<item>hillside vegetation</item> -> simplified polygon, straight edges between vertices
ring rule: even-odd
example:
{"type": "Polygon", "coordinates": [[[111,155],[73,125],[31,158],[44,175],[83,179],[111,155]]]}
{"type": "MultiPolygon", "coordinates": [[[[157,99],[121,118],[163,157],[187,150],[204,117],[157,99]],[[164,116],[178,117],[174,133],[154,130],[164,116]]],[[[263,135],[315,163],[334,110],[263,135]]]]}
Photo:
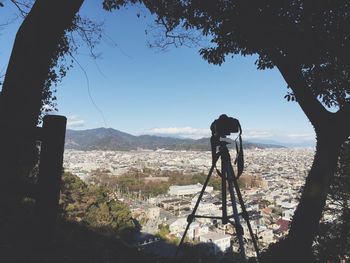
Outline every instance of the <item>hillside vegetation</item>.
{"type": "Polygon", "coordinates": [[[0,262],[9,263],[122,263],[149,263],[153,262],[164,263],[170,260],[175,263],[205,262],[239,262],[230,257],[219,260],[214,257],[203,256],[203,247],[197,246],[189,246],[183,249],[183,257],[176,259],[163,258],[148,254],[143,254],[135,248],[127,246],[125,241],[131,237],[132,231],[139,231],[139,224],[131,216],[129,208],[124,204],[110,198],[110,190],[101,185],[88,185],[71,173],[64,173],[63,177],[60,204],[60,209],[56,227],[51,241],[43,243],[37,238],[41,227],[36,223],[35,214],[35,200],[26,197],[20,206],[7,212],[0,223],[0,262]]]}
{"type": "Polygon", "coordinates": [[[126,205],[119,201],[110,198],[110,191],[106,188],[100,185],[88,185],[81,180],[76,176],[70,173],[64,173],[62,180],[63,180],[61,189],[60,206],[61,216],[65,221],[78,222],[92,229],[96,229],[100,232],[119,237],[127,237],[133,231],[139,231],[139,224],[131,217],[130,211],[126,205]]]}

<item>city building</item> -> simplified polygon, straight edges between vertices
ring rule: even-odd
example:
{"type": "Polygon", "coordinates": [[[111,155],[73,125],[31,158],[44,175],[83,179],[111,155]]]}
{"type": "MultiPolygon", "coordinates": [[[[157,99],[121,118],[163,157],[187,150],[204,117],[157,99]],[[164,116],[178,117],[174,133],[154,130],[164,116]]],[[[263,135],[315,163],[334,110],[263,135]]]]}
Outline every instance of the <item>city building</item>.
{"type": "Polygon", "coordinates": [[[212,244],[211,248],[211,252],[214,254],[216,254],[220,252],[224,252],[228,251],[231,245],[231,236],[226,234],[214,232],[207,232],[209,233],[200,236],[200,241],[205,243],[209,243],[212,244]]]}
{"type": "MultiPolygon", "coordinates": [[[[169,187],[169,192],[168,190],[169,195],[177,196],[194,195],[201,191],[203,186],[199,183],[191,185],[185,185],[181,186],[175,185],[169,187]]],[[[213,187],[211,186],[207,186],[205,190],[206,192],[210,193],[213,191],[213,187]]]]}

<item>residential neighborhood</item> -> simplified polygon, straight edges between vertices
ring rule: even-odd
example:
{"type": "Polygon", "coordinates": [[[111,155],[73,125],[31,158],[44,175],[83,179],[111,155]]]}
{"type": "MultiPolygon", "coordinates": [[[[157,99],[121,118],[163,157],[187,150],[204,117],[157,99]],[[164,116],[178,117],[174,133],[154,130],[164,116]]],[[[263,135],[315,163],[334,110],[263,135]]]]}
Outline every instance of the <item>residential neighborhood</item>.
{"type": "MultiPolygon", "coordinates": [[[[257,149],[245,151],[245,168],[243,176],[250,175],[250,181],[260,177],[258,184],[248,187],[242,187],[241,191],[254,235],[260,249],[266,248],[270,243],[275,242],[287,234],[294,211],[298,203],[299,191],[310,168],[314,153],[314,149],[293,149],[282,148],[278,149],[257,149]]],[[[211,166],[211,153],[200,151],[175,151],[159,150],[155,151],[145,150],[126,152],[104,151],[84,151],[66,150],[64,162],[65,169],[80,176],[84,181],[94,169],[108,169],[113,176],[118,177],[130,167],[138,169],[150,168],[171,171],[181,171],[187,174],[198,172],[208,173],[211,166]]],[[[165,227],[168,231],[166,237],[170,240],[180,240],[188,223],[187,218],[192,212],[203,186],[201,183],[189,185],[171,185],[166,194],[147,198],[139,198],[131,199],[115,191],[114,197],[128,204],[135,218],[142,223],[142,233],[156,235],[161,227],[165,227]]],[[[238,251],[238,246],[235,227],[231,224],[222,224],[221,219],[196,218],[189,227],[186,238],[187,242],[212,244],[211,252],[215,254],[224,253],[229,250],[238,251]]],[[[222,208],[221,191],[214,190],[212,186],[207,186],[196,213],[198,215],[222,217],[222,208]]],[[[255,256],[253,244],[245,220],[241,217],[239,218],[243,227],[247,256],[255,256]]],[[[227,196],[227,215],[232,215],[233,211],[229,196],[227,196]]],[[[241,212],[241,205],[236,200],[237,212],[241,212]]],[[[162,241],[158,239],[151,244],[162,241]]],[[[234,157],[234,151],[230,154],[234,157]]]]}

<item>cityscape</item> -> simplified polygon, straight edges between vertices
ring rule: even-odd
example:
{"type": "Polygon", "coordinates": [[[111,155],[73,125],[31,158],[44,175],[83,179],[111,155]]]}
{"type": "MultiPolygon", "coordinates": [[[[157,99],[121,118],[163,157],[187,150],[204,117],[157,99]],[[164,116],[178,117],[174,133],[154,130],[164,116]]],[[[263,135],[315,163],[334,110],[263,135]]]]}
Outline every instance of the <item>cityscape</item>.
{"type": "Polygon", "coordinates": [[[2,126],[0,137],[1,208],[0,225],[0,263],[80,263],[140,262],[145,263],[251,263],[300,262],[341,263],[350,262],[350,65],[347,59],[350,46],[350,1],[269,1],[173,1],[115,0],[90,1],[80,0],[0,0],[1,71],[0,76],[0,118],[2,126]]]}
{"type": "MultiPolygon", "coordinates": [[[[248,213],[252,229],[260,250],[283,237],[288,233],[289,225],[298,201],[299,193],[313,160],[314,149],[308,148],[293,149],[289,148],[275,148],[261,149],[257,148],[245,150],[245,167],[240,185],[244,203],[248,213]]],[[[125,177],[130,168],[141,172],[148,170],[147,176],[142,179],[144,183],[170,181],[163,173],[180,173],[184,176],[190,176],[197,173],[207,174],[211,166],[211,151],[176,151],[162,150],[108,151],[95,150],[91,151],[82,151],[67,149],[64,156],[64,166],[65,170],[77,175],[84,181],[88,181],[96,171],[103,170],[112,178],[125,177]],[[153,175],[151,171],[159,171],[153,175]]],[[[180,240],[188,223],[187,218],[192,211],[203,186],[199,182],[185,185],[170,185],[166,193],[158,195],[146,196],[141,192],[130,195],[130,191],[122,191],[118,186],[114,188],[111,198],[117,199],[128,204],[134,218],[140,222],[142,227],[139,235],[135,237],[133,245],[138,247],[146,252],[158,254],[162,256],[170,256],[175,251],[165,248],[168,240],[180,240]],[[156,234],[166,228],[165,240],[159,239],[156,234]]],[[[222,224],[221,220],[202,218],[196,218],[191,224],[187,233],[186,241],[193,243],[213,243],[211,253],[219,256],[230,250],[238,252],[235,229],[232,224],[222,224]]],[[[200,215],[220,217],[222,213],[221,191],[212,186],[207,186],[196,213],[200,215]]],[[[243,229],[247,256],[256,256],[246,222],[241,218],[243,229]]],[[[232,214],[232,206],[227,205],[228,214],[232,214]]],[[[231,151],[232,158],[236,157],[235,152],[231,151]]],[[[237,204],[239,212],[242,208],[237,204]]]]}

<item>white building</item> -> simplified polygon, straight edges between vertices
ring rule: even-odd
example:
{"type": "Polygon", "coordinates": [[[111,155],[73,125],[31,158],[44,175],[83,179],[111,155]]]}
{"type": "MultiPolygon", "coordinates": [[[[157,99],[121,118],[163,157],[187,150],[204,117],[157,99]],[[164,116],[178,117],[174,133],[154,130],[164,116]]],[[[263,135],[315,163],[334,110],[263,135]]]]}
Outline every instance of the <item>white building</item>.
{"type": "Polygon", "coordinates": [[[175,234],[183,231],[185,228],[187,224],[187,218],[183,217],[178,217],[180,218],[174,218],[167,221],[168,227],[169,225],[169,230],[171,234],[175,234]]]}
{"type": "MultiPolygon", "coordinates": [[[[193,195],[199,192],[201,192],[203,186],[199,183],[192,185],[185,185],[181,186],[175,185],[169,187],[169,189],[168,193],[171,195],[180,196],[189,195],[193,195]]],[[[205,192],[211,193],[213,191],[213,187],[211,186],[207,186],[205,190],[205,192]]]]}
{"type": "Polygon", "coordinates": [[[231,244],[230,239],[231,241],[231,236],[226,234],[213,232],[209,232],[209,233],[200,236],[200,241],[206,243],[212,243],[212,251],[215,255],[216,254],[219,252],[225,252],[229,249],[231,244]]]}
{"type": "MultiPolygon", "coordinates": [[[[207,234],[208,234],[209,230],[209,229],[208,225],[203,224],[199,224],[201,223],[195,221],[191,223],[187,232],[187,237],[191,240],[196,241],[200,241],[200,236],[207,234]]],[[[182,231],[176,234],[177,237],[181,239],[184,233],[184,231],[182,231]]],[[[182,229],[184,230],[186,228],[182,229]]]]}
{"type": "Polygon", "coordinates": [[[287,209],[289,210],[284,210],[282,213],[282,217],[283,219],[291,221],[294,214],[294,210],[292,209],[287,209]]]}
{"type": "Polygon", "coordinates": [[[272,229],[266,229],[258,233],[258,238],[263,242],[267,244],[269,244],[273,242],[274,240],[274,235],[272,229]]]}

